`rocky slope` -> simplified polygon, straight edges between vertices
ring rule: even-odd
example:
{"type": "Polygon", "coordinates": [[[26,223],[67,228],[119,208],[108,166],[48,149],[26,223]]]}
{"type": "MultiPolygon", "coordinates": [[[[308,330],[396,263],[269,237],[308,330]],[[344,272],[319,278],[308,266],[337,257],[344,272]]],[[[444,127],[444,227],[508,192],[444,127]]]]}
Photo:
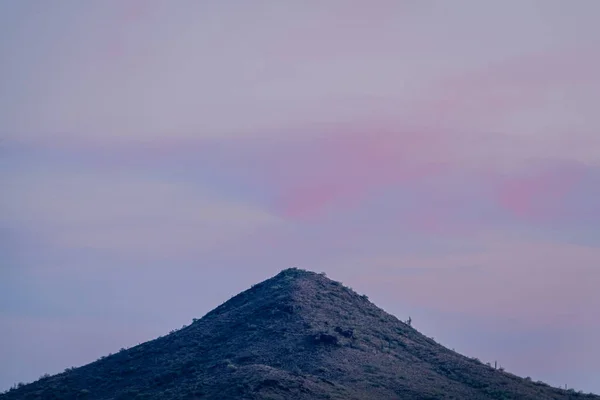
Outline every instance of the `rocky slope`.
{"type": "Polygon", "coordinates": [[[440,399],[600,399],[600,396],[579,394],[533,382],[493,368],[449,350],[372,304],[367,298],[322,275],[298,269],[288,269],[229,300],[189,326],[168,335],[101,359],[85,366],[23,386],[0,396],[0,400],[27,399],[110,399],[114,400],[135,399],[308,399],[409,399],[413,400],[440,399]]]}

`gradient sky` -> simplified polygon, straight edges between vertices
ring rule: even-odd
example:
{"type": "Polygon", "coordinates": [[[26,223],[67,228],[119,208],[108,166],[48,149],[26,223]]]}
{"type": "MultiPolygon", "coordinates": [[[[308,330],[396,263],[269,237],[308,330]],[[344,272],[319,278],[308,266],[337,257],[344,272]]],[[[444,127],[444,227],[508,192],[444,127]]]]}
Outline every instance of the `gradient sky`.
{"type": "Polygon", "coordinates": [[[510,372],[579,390],[600,392],[600,82],[600,3],[596,0],[437,0],[255,0],[251,1],[145,0],[0,1],[0,297],[0,389],[95,360],[105,354],[149,340],[192,321],[235,294],[291,265],[328,273],[403,320],[411,316],[415,327],[448,347],[488,363],[496,360],[510,372]]]}

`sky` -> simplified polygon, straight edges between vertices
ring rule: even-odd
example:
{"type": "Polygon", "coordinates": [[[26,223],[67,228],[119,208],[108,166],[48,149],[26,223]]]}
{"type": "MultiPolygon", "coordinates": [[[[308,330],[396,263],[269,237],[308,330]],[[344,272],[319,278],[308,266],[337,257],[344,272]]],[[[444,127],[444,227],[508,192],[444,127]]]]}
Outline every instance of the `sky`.
{"type": "Polygon", "coordinates": [[[378,305],[448,347],[535,380],[600,393],[600,289],[600,25],[600,2],[593,0],[452,0],[288,0],[221,1],[169,0],[0,1],[0,355],[0,390],[96,360],[101,356],[152,339],[191,322],[239,292],[292,266],[321,272],[365,294],[378,305]]]}

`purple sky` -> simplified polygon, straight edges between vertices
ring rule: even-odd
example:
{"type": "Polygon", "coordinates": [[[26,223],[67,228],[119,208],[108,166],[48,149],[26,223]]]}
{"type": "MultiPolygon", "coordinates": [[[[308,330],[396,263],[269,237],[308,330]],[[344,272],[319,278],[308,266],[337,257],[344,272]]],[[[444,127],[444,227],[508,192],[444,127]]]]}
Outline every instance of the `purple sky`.
{"type": "Polygon", "coordinates": [[[411,316],[415,327],[448,347],[487,362],[496,360],[510,372],[586,391],[600,392],[600,135],[600,3],[596,0],[459,0],[283,1],[52,0],[0,2],[0,229],[0,388],[92,361],[101,356],[150,339],[191,322],[235,294],[291,265],[328,273],[403,320],[411,316]]]}

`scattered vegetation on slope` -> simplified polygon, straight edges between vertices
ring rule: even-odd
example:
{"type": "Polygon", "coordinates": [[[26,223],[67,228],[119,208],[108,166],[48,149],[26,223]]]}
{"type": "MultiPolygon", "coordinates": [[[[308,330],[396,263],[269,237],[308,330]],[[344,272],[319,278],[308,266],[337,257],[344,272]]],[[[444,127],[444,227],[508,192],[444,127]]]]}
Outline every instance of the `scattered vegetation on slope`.
{"type": "Polygon", "coordinates": [[[68,370],[56,376],[45,376],[33,383],[19,386],[0,396],[1,400],[26,399],[110,399],[114,400],[137,399],[361,399],[524,399],[600,399],[599,396],[551,387],[543,383],[521,378],[450,350],[421,334],[412,327],[373,305],[367,298],[322,275],[296,269],[288,269],[236,296],[186,327],[154,340],[119,352],[82,367],[68,370]]]}

